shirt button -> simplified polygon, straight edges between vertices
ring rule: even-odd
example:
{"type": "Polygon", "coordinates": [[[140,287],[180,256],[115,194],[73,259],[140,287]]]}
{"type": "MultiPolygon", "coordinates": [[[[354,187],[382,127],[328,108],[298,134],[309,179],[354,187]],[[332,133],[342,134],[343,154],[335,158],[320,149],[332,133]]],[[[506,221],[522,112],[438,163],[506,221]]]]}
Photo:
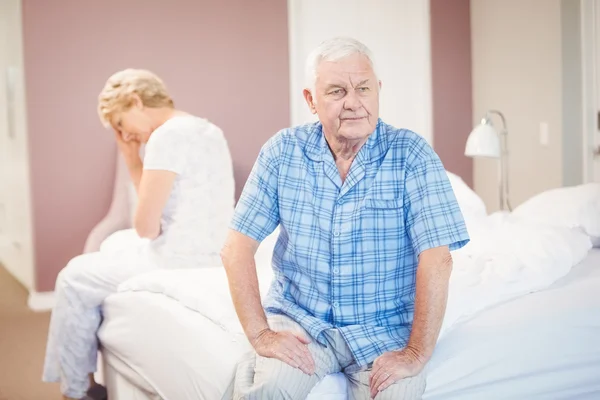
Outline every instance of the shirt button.
{"type": "Polygon", "coordinates": [[[334,304],[332,304],[334,308],[338,308],[339,307],[339,303],[336,301],[334,302],[332,303],[334,304]]]}
{"type": "Polygon", "coordinates": [[[340,232],[339,231],[335,231],[334,230],[333,235],[337,237],[340,236],[340,232]]]}
{"type": "Polygon", "coordinates": [[[340,272],[339,267],[338,269],[337,267],[333,269],[334,274],[338,274],[340,272]]]}
{"type": "Polygon", "coordinates": [[[337,204],[340,205],[342,205],[344,202],[345,201],[341,198],[337,200],[337,204]]]}

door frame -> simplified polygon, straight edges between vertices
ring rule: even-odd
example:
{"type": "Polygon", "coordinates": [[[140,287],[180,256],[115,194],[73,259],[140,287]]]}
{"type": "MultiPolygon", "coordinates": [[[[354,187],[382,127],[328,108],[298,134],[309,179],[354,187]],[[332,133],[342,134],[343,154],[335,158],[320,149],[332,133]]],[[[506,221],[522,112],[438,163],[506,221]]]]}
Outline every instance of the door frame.
{"type": "Polygon", "coordinates": [[[594,164],[594,147],[598,145],[596,142],[596,137],[599,127],[599,117],[600,105],[598,100],[600,97],[598,91],[599,81],[598,70],[600,65],[598,65],[597,42],[597,35],[600,28],[597,23],[600,6],[600,0],[581,0],[580,14],[581,22],[581,44],[582,66],[582,94],[583,98],[582,105],[582,158],[583,182],[586,183],[600,180],[600,177],[595,177],[594,164]]]}
{"type": "Polygon", "coordinates": [[[36,275],[33,238],[33,210],[31,202],[30,166],[27,127],[27,109],[25,88],[23,26],[23,0],[0,0],[0,24],[4,25],[0,33],[0,41],[10,37],[10,45],[0,48],[2,60],[0,64],[0,106],[2,111],[0,135],[4,135],[6,147],[3,162],[0,167],[5,169],[4,173],[10,172],[10,179],[3,178],[4,193],[0,194],[0,200],[4,205],[5,217],[2,222],[5,228],[0,236],[0,256],[4,267],[28,290],[34,290],[36,283],[36,275]],[[12,81],[11,85],[13,93],[10,108],[7,102],[9,71],[12,81]],[[9,118],[12,125],[10,132],[7,130],[9,118]]]}

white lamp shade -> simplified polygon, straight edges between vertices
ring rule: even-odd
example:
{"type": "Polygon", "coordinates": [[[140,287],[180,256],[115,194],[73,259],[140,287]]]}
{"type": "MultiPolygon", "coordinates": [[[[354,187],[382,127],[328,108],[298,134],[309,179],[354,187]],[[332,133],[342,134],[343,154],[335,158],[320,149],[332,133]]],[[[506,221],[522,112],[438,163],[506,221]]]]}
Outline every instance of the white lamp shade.
{"type": "Polygon", "coordinates": [[[465,150],[465,155],[469,157],[484,157],[499,158],[501,154],[499,136],[493,126],[488,123],[483,122],[475,127],[467,139],[465,150]]]}

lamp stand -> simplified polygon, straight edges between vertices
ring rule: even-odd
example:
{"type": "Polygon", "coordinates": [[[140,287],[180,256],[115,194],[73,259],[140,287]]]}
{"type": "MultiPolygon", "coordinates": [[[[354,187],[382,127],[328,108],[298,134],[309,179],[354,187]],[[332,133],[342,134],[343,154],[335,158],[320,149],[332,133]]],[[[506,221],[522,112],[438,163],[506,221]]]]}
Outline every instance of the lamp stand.
{"type": "Polygon", "coordinates": [[[500,162],[499,175],[499,197],[500,209],[504,211],[505,210],[512,211],[512,209],[509,198],[508,157],[507,128],[506,119],[500,111],[496,110],[488,110],[485,117],[489,121],[491,118],[491,114],[495,114],[499,116],[502,121],[502,131],[499,132],[501,148],[500,162]]]}

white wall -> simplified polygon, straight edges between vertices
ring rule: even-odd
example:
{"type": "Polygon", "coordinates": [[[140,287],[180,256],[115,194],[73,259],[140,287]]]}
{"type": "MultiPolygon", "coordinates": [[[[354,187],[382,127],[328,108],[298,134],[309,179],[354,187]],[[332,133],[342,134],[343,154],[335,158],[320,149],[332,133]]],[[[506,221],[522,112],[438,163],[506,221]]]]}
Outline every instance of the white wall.
{"type": "MultiPolygon", "coordinates": [[[[537,193],[562,184],[562,144],[563,138],[562,93],[561,0],[471,0],[471,17],[473,77],[473,123],[478,122],[487,109],[494,108],[503,112],[507,118],[510,159],[510,190],[513,207],[537,193]],[[540,125],[543,121],[548,124],[549,132],[547,145],[540,144],[540,125]]],[[[493,160],[474,160],[474,187],[484,200],[490,211],[498,210],[497,173],[497,162],[493,160]]],[[[570,132],[579,136],[581,132],[570,132]]]]}
{"type": "Polygon", "coordinates": [[[431,68],[429,15],[429,0],[288,0],[288,11],[290,51],[291,118],[293,126],[316,119],[309,111],[302,94],[305,85],[304,70],[305,60],[311,50],[324,40],[334,36],[351,36],[365,43],[374,54],[378,72],[382,85],[380,115],[385,121],[397,127],[408,128],[422,135],[431,143],[432,139],[431,68]]]}
{"type": "Polygon", "coordinates": [[[34,288],[34,269],[30,194],[28,152],[26,129],[24,86],[21,4],[21,0],[1,0],[0,5],[0,261],[27,289],[34,288]],[[14,96],[9,96],[9,84],[14,86],[14,96]],[[9,70],[12,71],[13,83],[8,82],[9,70]]]}

